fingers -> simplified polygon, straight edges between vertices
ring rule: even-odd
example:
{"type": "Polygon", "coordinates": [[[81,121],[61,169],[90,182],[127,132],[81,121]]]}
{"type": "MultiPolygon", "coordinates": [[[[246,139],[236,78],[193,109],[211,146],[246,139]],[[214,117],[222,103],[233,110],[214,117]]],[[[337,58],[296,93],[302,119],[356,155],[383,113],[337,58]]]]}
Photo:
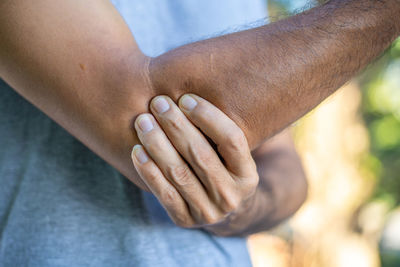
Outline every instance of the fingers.
{"type": "Polygon", "coordinates": [[[224,159],[227,167],[231,172],[240,177],[250,177],[256,170],[246,138],[242,130],[227,115],[210,103],[202,98],[192,94],[188,94],[181,97],[179,101],[179,106],[192,123],[199,127],[204,134],[211,138],[214,143],[216,143],[219,152],[224,159]]]}
{"type": "MultiPolygon", "coordinates": [[[[144,147],[165,178],[173,185],[189,206],[191,215],[196,218],[197,221],[209,221],[218,216],[218,211],[209,198],[203,186],[189,167],[179,154],[151,114],[141,114],[135,122],[135,127],[139,138],[144,147]]],[[[145,181],[148,177],[144,175],[142,177],[145,181]]]]}
{"type": "Polygon", "coordinates": [[[220,192],[234,186],[234,181],[214,150],[204,136],[186,117],[175,103],[168,96],[160,96],[153,99],[150,106],[153,114],[169,139],[176,149],[191,166],[206,188],[211,198],[218,203],[223,202],[226,196],[221,196],[220,192]]]}
{"type": "Polygon", "coordinates": [[[174,223],[183,227],[189,227],[194,225],[194,221],[190,214],[186,203],[175,188],[164,176],[161,171],[154,162],[147,154],[141,145],[137,145],[133,148],[132,155],[132,160],[137,171],[147,186],[157,198],[166,210],[174,223]]]}
{"type": "Polygon", "coordinates": [[[153,114],[141,114],[135,122],[135,128],[138,136],[144,147],[135,147],[133,155],[133,161],[142,179],[165,207],[170,215],[177,224],[182,226],[195,225],[208,225],[217,223],[224,220],[242,205],[243,201],[249,199],[254,193],[258,183],[258,174],[245,137],[240,128],[222,112],[204,99],[193,95],[187,95],[180,99],[180,109],[168,96],[160,96],[153,99],[150,106],[153,114]],[[218,146],[218,150],[224,159],[224,164],[206,138],[205,134],[218,146]]]}

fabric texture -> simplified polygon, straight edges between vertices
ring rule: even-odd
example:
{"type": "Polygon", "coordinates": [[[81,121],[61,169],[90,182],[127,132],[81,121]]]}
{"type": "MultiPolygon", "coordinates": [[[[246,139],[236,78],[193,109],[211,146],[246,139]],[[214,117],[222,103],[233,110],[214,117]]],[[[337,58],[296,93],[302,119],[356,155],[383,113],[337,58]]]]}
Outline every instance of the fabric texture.
{"type": "MultiPolygon", "coordinates": [[[[152,194],[142,192],[113,168],[97,156],[45,115],[25,100],[0,79],[0,266],[201,266],[251,266],[245,239],[215,237],[201,230],[187,230],[175,226],[152,194]]],[[[148,55],[155,56],[180,45],[216,34],[265,17],[267,8],[262,0],[223,0],[219,1],[203,0],[115,0],[114,4],[129,25],[141,49],[148,55]]]]}

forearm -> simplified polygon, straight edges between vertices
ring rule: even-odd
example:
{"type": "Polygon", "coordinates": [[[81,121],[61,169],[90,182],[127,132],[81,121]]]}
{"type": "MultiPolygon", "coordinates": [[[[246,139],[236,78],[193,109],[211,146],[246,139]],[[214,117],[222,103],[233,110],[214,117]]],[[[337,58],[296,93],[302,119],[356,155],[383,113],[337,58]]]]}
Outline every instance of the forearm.
{"type": "Polygon", "coordinates": [[[158,91],[178,98],[183,92],[192,92],[208,99],[232,117],[245,132],[252,147],[274,134],[314,107],[348,80],[380,54],[400,33],[400,1],[351,1],[347,1],[333,1],[293,17],[268,25],[253,29],[203,41],[184,46],[169,52],[153,60],[150,67],[153,86],[158,91]]]}
{"type": "Polygon", "coordinates": [[[98,154],[128,177],[134,179],[136,174],[129,157],[132,146],[138,141],[132,129],[132,120],[140,113],[148,110],[148,103],[151,98],[145,72],[147,58],[140,52],[128,27],[109,1],[104,0],[74,1],[52,1],[42,0],[33,2],[16,0],[0,2],[0,75],[10,86],[98,154]]]}

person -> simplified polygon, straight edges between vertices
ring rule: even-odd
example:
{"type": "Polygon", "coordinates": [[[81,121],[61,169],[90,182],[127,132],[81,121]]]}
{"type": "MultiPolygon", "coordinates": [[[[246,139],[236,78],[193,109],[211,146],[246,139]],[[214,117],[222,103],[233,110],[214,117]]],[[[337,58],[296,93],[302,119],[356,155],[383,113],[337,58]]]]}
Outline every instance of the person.
{"type": "MultiPolygon", "coordinates": [[[[262,17],[260,2],[229,1],[214,3],[207,1],[145,1],[113,1],[115,5],[132,29],[133,35],[119,14],[108,1],[95,0],[62,2],[42,0],[33,3],[17,0],[0,2],[0,76],[6,83],[142,189],[148,189],[136,172],[129,156],[133,145],[139,142],[138,136],[132,134],[132,124],[137,115],[148,111],[150,100],[157,95],[168,95],[174,102],[185,93],[193,93],[211,102],[233,120],[243,132],[252,150],[316,105],[381,53],[400,34],[398,17],[400,10],[397,0],[375,1],[335,0],[282,21],[252,29],[188,44],[189,39],[219,31],[224,27],[262,17]],[[140,50],[132,35],[136,38],[145,55],[140,50]]],[[[179,229],[152,215],[161,213],[150,197],[140,197],[135,187],[128,186],[115,171],[25,102],[3,83],[1,98],[2,120],[1,133],[2,138],[1,177],[5,181],[2,189],[2,262],[23,265],[29,260],[34,265],[130,265],[188,265],[195,266],[236,264],[244,267],[249,264],[247,256],[242,254],[244,243],[242,239],[218,239],[204,231],[179,229]],[[144,204],[149,211],[142,214],[144,204]],[[147,227],[147,222],[158,227],[147,227]]],[[[262,206],[253,209],[267,212],[262,206]]]]}
{"type": "MultiPolygon", "coordinates": [[[[130,155],[133,144],[138,143],[132,124],[141,111],[146,111],[151,94],[140,68],[130,64],[144,63],[126,25],[109,1],[86,1],[54,2],[41,0],[33,4],[22,1],[1,2],[0,40],[1,60],[0,75],[9,85],[0,81],[0,143],[3,148],[0,152],[0,213],[1,219],[0,266],[247,266],[251,265],[243,235],[272,227],[292,214],[304,201],[307,187],[299,159],[287,132],[282,133],[253,151],[253,158],[237,159],[238,164],[252,166],[248,186],[243,185],[243,195],[232,195],[242,201],[247,196],[245,217],[231,222],[238,224],[236,229],[214,225],[185,229],[174,224],[153,194],[141,191],[117,171],[120,171],[133,181],[141,181],[133,166],[130,155]],[[113,168],[75,139],[74,135],[118,169],[113,168]],[[135,49],[128,55],[121,55],[122,49],[135,49]],[[22,97],[29,100],[49,116],[43,114],[22,97]],[[48,116],[63,126],[70,134],[50,120],[48,116]],[[258,194],[253,194],[259,178],[258,194]],[[17,64],[23,69],[20,77],[17,64]],[[119,72],[128,66],[129,72],[119,72]],[[258,173],[253,169],[257,161],[258,173]]],[[[229,12],[205,2],[196,6],[194,2],[178,11],[165,10],[148,1],[115,1],[114,4],[132,27],[138,29],[135,36],[148,52],[154,54],[156,49],[167,50],[175,43],[225,28],[231,24],[238,24],[264,16],[264,6],[259,3],[251,8],[247,3],[227,1],[223,4],[232,8],[229,12]],[[213,17],[201,22],[190,33],[173,26],[175,39],[166,37],[173,34],[164,28],[172,27],[175,19],[183,21],[200,6],[214,13],[213,17]],[[147,21],[140,22],[144,12],[155,12],[147,15],[147,21]],[[160,29],[154,30],[155,22],[160,23],[160,29]],[[229,13],[237,10],[236,17],[229,13]],[[138,19],[135,23],[128,19],[138,19]]],[[[234,132],[223,132],[227,121],[238,132],[242,131],[225,116],[214,129],[229,140],[234,132]]],[[[214,153],[214,166],[221,166],[210,174],[220,175],[227,171],[214,153]]],[[[222,114],[220,110],[209,104],[211,116],[222,114]]],[[[249,146],[245,142],[237,148],[249,155],[249,146]]],[[[193,193],[194,197],[200,196],[203,190],[198,186],[193,193]]],[[[203,141],[200,148],[212,152],[209,145],[203,141]]],[[[161,192],[177,201],[166,187],[161,192]]],[[[182,140],[188,140],[188,135],[181,135],[182,140]]],[[[187,122],[181,126],[194,127],[187,122]]],[[[172,0],[164,5],[175,5],[172,0]]],[[[168,154],[160,159],[169,160],[168,154]]]]}

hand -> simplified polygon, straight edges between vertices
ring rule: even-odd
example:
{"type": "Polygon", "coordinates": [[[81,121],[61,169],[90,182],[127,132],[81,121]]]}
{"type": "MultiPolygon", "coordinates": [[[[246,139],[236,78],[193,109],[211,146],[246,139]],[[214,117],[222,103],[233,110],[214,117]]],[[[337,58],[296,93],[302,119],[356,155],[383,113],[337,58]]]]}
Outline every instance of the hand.
{"type": "Polygon", "coordinates": [[[221,111],[207,101],[195,95],[185,95],[179,99],[179,108],[168,96],[159,96],[153,99],[150,106],[154,117],[150,114],[142,114],[135,120],[135,127],[138,136],[143,146],[137,144],[132,151],[132,159],[135,167],[143,181],[164,207],[173,221],[179,226],[188,228],[199,227],[208,227],[222,224],[249,203],[255,194],[259,179],[255,163],[252,157],[244,134],[238,126],[221,111]],[[217,145],[218,154],[207,140],[206,135],[217,145]]]}

